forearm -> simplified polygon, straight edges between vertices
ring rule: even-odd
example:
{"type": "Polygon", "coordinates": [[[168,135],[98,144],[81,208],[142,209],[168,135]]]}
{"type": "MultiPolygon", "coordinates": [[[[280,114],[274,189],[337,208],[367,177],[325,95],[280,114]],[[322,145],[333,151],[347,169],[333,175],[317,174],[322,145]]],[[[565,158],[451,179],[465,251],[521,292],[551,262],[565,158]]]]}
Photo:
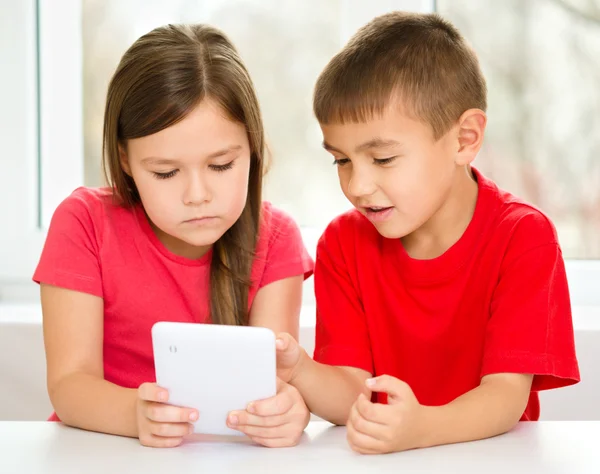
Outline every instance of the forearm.
{"type": "Polygon", "coordinates": [[[363,380],[343,368],[319,363],[312,359],[303,351],[302,360],[297,373],[289,383],[295,386],[303,397],[307,406],[312,413],[332,423],[339,425],[345,425],[352,406],[361,392],[370,397],[370,392],[366,387],[363,380]]]}
{"type": "Polygon", "coordinates": [[[484,383],[454,400],[449,404],[437,407],[423,407],[425,419],[423,425],[424,429],[422,447],[470,441],[492,437],[507,432],[515,426],[521,417],[527,405],[529,390],[531,379],[529,377],[529,385],[507,381],[497,381],[484,383]]]}
{"type": "Polygon", "coordinates": [[[58,417],[66,424],[87,430],[137,438],[136,402],[137,398],[137,390],[120,387],[96,376],[82,373],[74,373],[59,381],[50,392],[51,400],[58,417]]]}

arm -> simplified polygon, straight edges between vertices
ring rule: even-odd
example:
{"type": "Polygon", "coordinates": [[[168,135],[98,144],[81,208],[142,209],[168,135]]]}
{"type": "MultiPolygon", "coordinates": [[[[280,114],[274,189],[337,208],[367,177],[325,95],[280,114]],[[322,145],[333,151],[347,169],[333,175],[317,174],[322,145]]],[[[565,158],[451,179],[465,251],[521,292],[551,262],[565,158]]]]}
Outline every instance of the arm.
{"type": "Polygon", "coordinates": [[[168,393],[154,384],[146,383],[135,389],[124,388],[104,380],[102,347],[103,341],[103,300],[99,297],[58,287],[41,284],[44,335],[47,363],[47,380],[49,397],[59,418],[66,424],[87,430],[138,438],[143,445],[158,447],[171,447],[179,445],[183,440],[183,436],[191,432],[190,422],[199,418],[195,410],[167,405],[168,393]]]}
{"type": "Polygon", "coordinates": [[[302,395],[311,412],[333,423],[341,425],[345,424],[351,407],[359,394],[363,392],[370,396],[370,392],[365,387],[364,381],[372,375],[368,372],[359,368],[330,366],[313,361],[297,342],[299,331],[299,317],[302,301],[302,275],[274,282],[260,289],[255,297],[250,314],[250,325],[267,327],[273,330],[281,340],[278,344],[278,374],[279,378],[295,387],[302,395]],[[281,342],[285,342],[285,348],[281,348],[281,342]]]}
{"type": "Polygon", "coordinates": [[[259,289],[252,304],[249,317],[249,325],[269,328],[276,334],[283,332],[292,334],[294,338],[298,339],[299,329],[299,319],[302,302],[302,287],[304,279],[302,275],[299,275],[276,281],[265,286],[259,289]]]}
{"type": "Polygon", "coordinates": [[[293,340],[283,334],[278,355],[279,369],[302,394],[312,412],[318,416],[338,425],[345,425],[351,408],[361,392],[369,399],[371,394],[364,382],[374,372],[367,322],[358,285],[353,250],[356,246],[351,238],[357,230],[349,226],[344,227],[342,221],[336,221],[329,226],[319,241],[315,271],[315,290],[317,307],[315,353],[314,360],[293,340]]]}
{"type": "Polygon", "coordinates": [[[64,423],[83,429],[133,437],[137,437],[136,412],[137,390],[123,388],[103,380],[103,298],[53,286],[41,284],[41,298],[43,313],[43,326],[47,365],[47,381],[49,397],[58,416],[64,423]]]}
{"type": "Polygon", "coordinates": [[[332,423],[339,425],[345,425],[352,406],[360,394],[364,393],[367,398],[371,397],[371,392],[364,383],[372,374],[360,368],[333,366],[319,363],[310,358],[304,349],[293,339],[289,335],[281,334],[279,338],[278,349],[278,362],[279,370],[284,378],[288,379],[290,384],[296,387],[303,396],[307,405],[312,413],[332,423]]]}
{"type": "Polygon", "coordinates": [[[361,395],[352,408],[348,423],[348,441],[353,450],[365,454],[385,453],[482,439],[505,433],[514,427],[521,417],[528,400],[533,376],[527,374],[501,373],[484,377],[479,386],[443,406],[426,406],[420,405],[408,384],[393,377],[385,375],[366,381],[373,391],[388,393],[388,405],[372,403],[361,395]]]}
{"type": "Polygon", "coordinates": [[[525,412],[531,391],[538,391],[575,383],[580,379],[576,360],[568,288],[564,264],[553,226],[542,214],[532,213],[521,219],[513,236],[500,271],[500,277],[492,298],[479,386],[443,407],[428,409],[430,421],[439,427],[428,435],[427,444],[436,444],[489,437],[509,431],[525,412]]]}
{"type": "Polygon", "coordinates": [[[137,389],[124,388],[104,380],[103,362],[104,304],[99,254],[102,244],[98,236],[102,234],[103,214],[97,210],[98,200],[81,187],[59,205],[53,216],[41,257],[33,279],[40,284],[44,335],[47,364],[47,385],[50,399],[59,418],[67,424],[84,429],[139,438],[141,444],[158,447],[176,446],[190,430],[189,422],[197,419],[198,413],[194,410],[166,405],[168,392],[152,383],[144,383],[137,389]]]}
{"type": "Polygon", "coordinates": [[[468,441],[491,437],[508,432],[515,426],[523,414],[529,398],[533,376],[528,374],[515,374],[505,373],[485,376],[478,387],[468,392],[446,405],[438,407],[425,407],[425,416],[426,434],[421,445],[430,446],[468,441]]]}

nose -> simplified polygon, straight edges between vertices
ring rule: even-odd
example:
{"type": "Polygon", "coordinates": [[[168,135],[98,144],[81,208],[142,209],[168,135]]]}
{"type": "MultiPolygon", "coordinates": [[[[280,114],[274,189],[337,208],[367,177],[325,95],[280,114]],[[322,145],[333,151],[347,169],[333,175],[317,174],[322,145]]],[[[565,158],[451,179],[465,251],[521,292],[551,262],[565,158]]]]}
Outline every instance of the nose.
{"type": "Polygon", "coordinates": [[[200,172],[196,172],[190,174],[186,183],[186,187],[184,191],[183,198],[184,204],[189,205],[195,205],[210,201],[212,199],[212,195],[209,184],[207,181],[207,177],[200,172]]]}
{"type": "Polygon", "coordinates": [[[368,171],[361,167],[354,166],[352,170],[349,179],[347,189],[349,194],[353,197],[358,198],[372,195],[376,191],[377,185],[368,171]]]}

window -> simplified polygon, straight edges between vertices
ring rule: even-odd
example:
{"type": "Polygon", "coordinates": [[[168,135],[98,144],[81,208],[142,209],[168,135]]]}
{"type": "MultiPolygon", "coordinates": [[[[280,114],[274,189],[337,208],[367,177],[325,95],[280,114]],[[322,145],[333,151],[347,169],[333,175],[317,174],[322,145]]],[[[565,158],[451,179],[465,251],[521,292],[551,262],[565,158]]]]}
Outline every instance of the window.
{"type": "Polygon", "coordinates": [[[0,85],[0,142],[2,146],[0,157],[2,180],[0,214],[0,299],[5,298],[8,292],[12,293],[14,289],[7,289],[7,285],[27,277],[26,272],[35,266],[44,236],[38,229],[38,189],[37,84],[36,11],[34,1],[3,2],[0,17],[0,85]]]}
{"type": "Polygon", "coordinates": [[[489,123],[484,148],[477,161],[479,166],[502,186],[540,207],[551,217],[557,228],[565,257],[576,259],[600,259],[600,160],[598,156],[600,145],[600,62],[600,1],[554,0],[475,2],[467,0],[439,0],[437,4],[439,12],[453,22],[464,34],[478,53],[489,87],[489,123]]]}
{"type": "Polygon", "coordinates": [[[488,125],[485,144],[475,164],[501,186],[540,207],[555,223],[567,265],[572,300],[575,305],[600,305],[600,299],[600,162],[598,151],[600,147],[600,62],[600,0],[507,0],[503,2],[458,0],[437,0],[436,10],[456,25],[476,50],[488,82],[488,125]]]}
{"type": "MultiPolygon", "coordinates": [[[[312,89],[318,73],[357,28],[376,15],[396,9],[432,11],[435,6],[461,29],[479,54],[490,89],[489,125],[485,148],[475,164],[503,186],[540,206],[556,222],[566,258],[569,274],[575,304],[600,304],[600,253],[600,161],[592,155],[600,140],[600,94],[595,86],[600,70],[592,58],[600,56],[600,29],[597,8],[584,9],[574,0],[547,0],[490,2],[415,0],[327,0],[173,0],[167,3],[159,0],[14,0],[5,2],[0,20],[0,65],[10,65],[11,75],[2,78],[0,120],[3,148],[2,162],[4,205],[0,207],[3,229],[0,238],[0,300],[22,293],[16,287],[32,288],[23,294],[38,295],[30,280],[41,249],[47,226],[57,204],[78,185],[103,185],[100,163],[103,106],[108,82],[122,53],[139,35],[167,22],[206,22],[223,29],[236,45],[253,78],[261,102],[273,163],[265,181],[265,197],[292,214],[301,225],[307,246],[313,254],[318,236],[331,218],[350,207],[340,191],[330,157],[320,148],[321,136],[311,108],[312,89]]],[[[309,302],[313,295],[310,286],[304,292],[309,302]]]]}

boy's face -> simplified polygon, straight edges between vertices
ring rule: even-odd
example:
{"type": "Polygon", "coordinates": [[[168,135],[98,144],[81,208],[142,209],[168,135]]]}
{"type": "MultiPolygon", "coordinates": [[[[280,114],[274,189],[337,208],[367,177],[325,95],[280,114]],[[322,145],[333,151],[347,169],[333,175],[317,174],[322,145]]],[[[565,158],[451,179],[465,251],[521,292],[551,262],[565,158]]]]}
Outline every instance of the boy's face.
{"type": "Polygon", "coordinates": [[[453,193],[452,189],[457,171],[465,170],[456,162],[459,148],[456,126],[435,142],[430,125],[405,116],[399,109],[390,107],[381,117],[372,119],[364,123],[355,123],[321,125],[324,138],[324,147],[335,157],[341,187],[345,195],[353,205],[371,221],[382,236],[389,238],[402,238],[420,228],[430,220],[453,193]]]}

